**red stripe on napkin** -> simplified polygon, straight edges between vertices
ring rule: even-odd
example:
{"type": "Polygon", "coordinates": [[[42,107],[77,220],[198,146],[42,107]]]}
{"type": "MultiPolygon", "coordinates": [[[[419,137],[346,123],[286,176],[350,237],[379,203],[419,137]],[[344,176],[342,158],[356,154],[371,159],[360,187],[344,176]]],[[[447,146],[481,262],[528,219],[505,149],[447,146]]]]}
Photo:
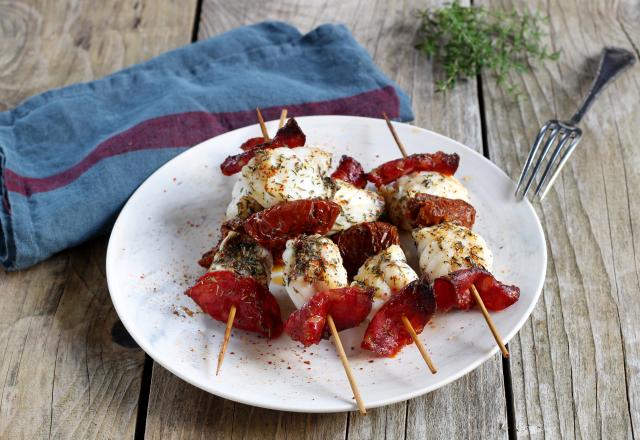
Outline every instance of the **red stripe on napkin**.
{"type": "MultiPolygon", "coordinates": [[[[94,150],[77,164],[57,174],[41,178],[23,176],[9,169],[5,169],[4,178],[7,190],[27,196],[37,193],[49,191],[68,185],[101,160],[114,156],[136,151],[166,148],[186,148],[228,131],[255,123],[255,110],[222,113],[188,112],[163,116],[147,120],[98,144],[94,150]]],[[[345,115],[379,117],[383,111],[393,118],[399,115],[399,99],[393,87],[389,86],[348,97],[331,100],[290,105],[277,106],[261,109],[265,119],[278,119],[282,107],[286,107],[290,115],[298,116],[311,115],[345,115]]]]}

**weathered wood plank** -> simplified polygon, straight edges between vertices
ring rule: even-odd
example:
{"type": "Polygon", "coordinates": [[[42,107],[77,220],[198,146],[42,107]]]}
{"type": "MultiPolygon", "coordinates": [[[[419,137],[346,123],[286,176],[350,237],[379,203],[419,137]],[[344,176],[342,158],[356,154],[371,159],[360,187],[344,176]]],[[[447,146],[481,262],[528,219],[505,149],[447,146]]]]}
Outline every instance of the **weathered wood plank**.
{"type": "MultiPolygon", "coordinates": [[[[104,274],[105,239],[101,239],[77,249],[65,252],[29,270],[0,274],[0,438],[45,438],[50,436],[68,438],[120,438],[133,436],[144,356],[141,350],[120,345],[113,340],[112,333],[117,318],[110,301],[104,274]]],[[[190,38],[195,9],[195,1],[176,4],[128,0],[99,3],[68,1],[44,2],[31,1],[0,2],[0,110],[10,108],[29,96],[49,88],[94,78],[188,42],[190,38]]],[[[116,331],[116,340],[126,345],[128,341],[116,331]]]]}
{"type": "MultiPolygon", "coordinates": [[[[203,436],[217,438],[237,437],[248,438],[306,438],[311,435],[322,438],[344,438],[345,434],[351,439],[388,438],[491,438],[506,437],[506,415],[500,359],[496,357],[476,371],[453,384],[422,398],[370,411],[366,417],[351,413],[347,424],[347,414],[314,416],[259,410],[202,394],[187,385],[176,386],[177,379],[155,366],[148,414],[147,433],[152,438],[203,436]],[[199,412],[199,407],[228,409],[228,405],[233,406],[235,415],[231,418],[213,411],[199,412]],[[191,424],[196,411],[200,415],[198,427],[191,424]],[[171,426],[164,426],[161,421],[172,418],[171,426]],[[219,421],[223,416],[226,426],[221,431],[219,421]],[[168,387],[172,389],[171,393],[162,392],[168,387]]],[[[285,20],[305,32],[322,23],[335,21],[345,23],[374,58],[377,64],[412,96],[417,125],[427,127],[448,135],[482,151],[482,142],[476,84],[473,80],[447,95],[433,93],[432,65],[412,47],[418,24],[414,13],[416,8],[437,3],[420,1],[368,2],[363,1],[323,2],[300,0],[288,2],[251,0],[240,2],[227,2],[220,0],[204,0],[198,38],[205,38],[242,25],[269,19],[285,20]]]]}
{"type": "Polygon", "coordinates": [[[215,397],[182,381],[156,364],[154,368],[147,420],[147,439],[162,439],[198,438],[207,439],[250,439],[254,438],[269,439],[315,439],[344,438],[346,426],[346,416],[336,420],[334,415],[297,414],[266,410],[236,403],[215,397]]]}
{"type": "MultiPolygon", "coordinates": [[[[640,258],[639,214],[640,152],[637,141],[638,135],[640,70],[636,67],[603,93],[583,122],[584,138],[553,190],[537,208],[548,235],[550,258],[544,294],[532,317],[511,345],[514,361],[512,365],[518,432],[520,437],[609,438],[638,437],[640,407],[640,329],[636,323],[640,315],[638,262],[640,258]]],[[[537,130],[544,121],[555,117],[568,118],[575,110],[589,87],[596,59],[605,44],[630,48],[640,40],[637,1],[610,2],[605,0],[551,2],[515,0],[494,0],[485,2],[497,7],[538,8],[551,16],[549,44],[562,51],[561,60],[512,79],[524,90],[525,98],[515,103],[488,78],[484,79],[488,144],[491,157],[513,177],[517,177],[537,130]]]]}

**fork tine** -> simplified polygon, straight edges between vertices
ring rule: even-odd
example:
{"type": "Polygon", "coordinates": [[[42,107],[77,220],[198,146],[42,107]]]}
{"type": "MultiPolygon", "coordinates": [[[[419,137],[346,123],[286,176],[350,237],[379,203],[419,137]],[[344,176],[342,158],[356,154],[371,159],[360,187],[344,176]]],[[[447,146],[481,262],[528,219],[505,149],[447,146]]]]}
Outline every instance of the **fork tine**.
{"type": "Polygon", "coordinates": [[[559,174],[582,137],[582,132],[578,129],[575,137],[572,142],[566,150],[562,157],[549,182],[544,189],[540,197],[540,200],[543,200],[552,186],[559,174]]]}
{"type": "Polygon", "coordinates": [[[517,184],[515,195],[517,196],[525,177],[526,176],[533,159],[548,129],[551,124],[550,120],[543,125],[538,134],[530,151],[525,164],[523,168],[517,184]]]}
{"type": "Polygon", "coordinates": [[[534,198],[538,195],[545,183],[547,179],[550,175],[550,172],[554,166],[559,155],[568,141],[574,137],[574,131],[569,131],[564,133],[560,139],[556,148],[553,152],[551,157],[548,162],[537,186],[533,196],[534,198]]]}
{"type": "Polygon", "coordinates": [[[532,172],[525,186],[521,196],[523,198],[525,197],[533,182],[543,161],[551,146],[555,141],[559,133],[562,129],[556,125],[553,129],[551,134],[547,140],[540,155],[537,159],[536,163],[532,172]]]}

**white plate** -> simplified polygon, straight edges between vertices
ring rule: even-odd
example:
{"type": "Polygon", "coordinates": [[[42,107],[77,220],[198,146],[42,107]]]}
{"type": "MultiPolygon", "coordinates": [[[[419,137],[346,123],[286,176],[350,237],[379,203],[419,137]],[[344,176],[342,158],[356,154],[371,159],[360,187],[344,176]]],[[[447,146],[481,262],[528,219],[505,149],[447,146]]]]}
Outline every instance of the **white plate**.
{"type": "MultiPolygon", "coordinates": [[[[259,135],[258,126],[250,126],[218,136],[186,151],[163,166],[141,185],[123,209],[113,229],[107,253],[107,277],[112,300],[121,320],[136,342],[158,363],[186,381],[208,392],[239,402],[272,409],[302,412],[335,412],[355,410],[351,391],[332,343],[328,340],[306,349],[290,340],[286,334],[271,342],[247,332],[234,330],[220,376],[215,377],[215,363],[225,325],[200,312],[196,304],[182,292],[204,272],[195,262],[217,241],[218,232],[236,177],[223,177],[218,166],[228,154],[237,154],[239,145],[248,138],[259,135]]],[[[521,299],[507,310],[492,314],[497,327],[506,340],[511,339],[529,316],[540,294],[546,271],[546,246],[540,223],[529,201],[517,202],[513,198],[514,184],[499,168],[476,152],[444,136],[405,124],[396,124],[397,131],[410,153],[441,151],[457,153],[462,157],[457,175],[469,189],[477,214],[476,230],[487,240],[495,255],[494,274],[504,282],[516,284],[521,288],[521,299]]],[[[394,359],[377,358],[359,348],[363,327],[342,332],[342,338],[366,406],[372,408],[412,398],[434,390],[464,375],[492,356],[498,349],[480,313],[473,310],[436,316],[421,335],[439,369],[437,375],[430,374],[416,348],[409,345],[394,359]]],[[[399,155],[383,120],[341,116],[318,116],[297,118],[309,144],[334,152],[334,164],[343,153],[352,155],[368,169],[399,155]]],[[[280,303],[285,318],[293,307],[282,287],[272,284],[272,290],[280,303]]],[[[275,133],[277,122],[271,121],[268,125],[270,132],[275,133]]]]}

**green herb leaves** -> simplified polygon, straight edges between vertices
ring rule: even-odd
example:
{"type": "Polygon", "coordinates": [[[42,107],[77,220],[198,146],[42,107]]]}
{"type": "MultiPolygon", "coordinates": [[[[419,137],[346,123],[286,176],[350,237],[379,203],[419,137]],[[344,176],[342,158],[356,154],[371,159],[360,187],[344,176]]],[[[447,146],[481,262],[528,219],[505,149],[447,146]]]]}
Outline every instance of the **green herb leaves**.
{"type": "Polygon", "coordinates": [[[497,10],[490,10],[484,7],[463,7],[456,1],[442,8],[421,11],[420,43],[416,47],[442,65],[445,73],[445,79],[437,80],[437,90],[442,91],[453,88],[458,80],[478,76],[483,70],[493,73],[499,85],[506,85],[509,92],[514,94],[518,89],[506,81],[508,72],[526,70],[528,60],[558,60],[559,52],[550,52],[541,41],[543,34],[541,27],[547,23],[547,19],[539,14],[508,12],[497,10]]]}

